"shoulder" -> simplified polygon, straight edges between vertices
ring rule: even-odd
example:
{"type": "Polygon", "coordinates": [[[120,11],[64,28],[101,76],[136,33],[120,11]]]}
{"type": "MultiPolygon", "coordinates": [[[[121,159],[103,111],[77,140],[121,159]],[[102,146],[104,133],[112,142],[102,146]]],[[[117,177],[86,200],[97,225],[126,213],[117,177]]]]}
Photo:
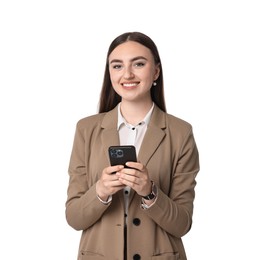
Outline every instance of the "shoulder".
{"type": "Polygon", "coordinates": [[[76,127],[80,129],[87,128],[90,126],[95,126],[99,124],[101,124],[106,113],[100,113],[102,114],[97,114],[82,118],[79,120],[78,121],[76,125],[78,126],[76,127]]]}
{"type": "Polygon", "coordinates": [[[166,114],[166,131],[169,135],[173,139],[175,143],[178,143],[189,139],[189,137],[193,136],[193,132],[192,125],[188,122],[184,120],[183,119],[170,114],[166,114]]]}
{"type": "Polygon", "coordinates": [[[84,129],[88,128],[89,129],[93,129],[99,126],[99,128],[116,128],[117,124],[117,120],[118,116],[117,108],[116,106],[113,110],[106,112],[93,115],[80,119],[77,123],[77,128],[84,129]]]}
{"type": "Polygon", "coordinates": [[[174,130],[187,131],[191,129],[192,127],[192,125],[188,122],[183,119],[176,116],[163,111],[156,106],[154,110],[152,121],[153,124],[162,128],[168,128],[174,130]]]}
{"type": "Polygon", "coordinates": [[[171,114],[166,113],[166,115],[168,126],[173,128],[176,127],[181,129],[185,129],[187,130],[192,128],[192,125],[188,122],[183,119],[178,117],[171,114]]]}

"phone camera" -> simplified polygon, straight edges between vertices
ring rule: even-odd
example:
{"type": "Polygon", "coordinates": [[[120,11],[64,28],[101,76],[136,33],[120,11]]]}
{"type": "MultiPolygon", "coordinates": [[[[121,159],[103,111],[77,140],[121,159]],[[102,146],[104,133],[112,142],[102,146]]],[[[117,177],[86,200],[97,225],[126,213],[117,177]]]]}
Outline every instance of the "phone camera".
{"type": "Polygon", "coordinates": [[[124,156],[123,150],[119,149],[111,149],[110,153],[113,158],[120,158],[124,156]]]}

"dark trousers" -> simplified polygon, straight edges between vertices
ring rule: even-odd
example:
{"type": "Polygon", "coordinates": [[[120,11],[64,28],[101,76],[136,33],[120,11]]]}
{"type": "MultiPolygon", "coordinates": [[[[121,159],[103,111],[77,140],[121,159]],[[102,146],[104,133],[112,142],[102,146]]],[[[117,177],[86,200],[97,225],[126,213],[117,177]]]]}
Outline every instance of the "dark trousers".
{"type": "Polygon", "coordinates": [[[127,228],[125,225],[124,230],[124,260],[127,260],[127,228]]]}

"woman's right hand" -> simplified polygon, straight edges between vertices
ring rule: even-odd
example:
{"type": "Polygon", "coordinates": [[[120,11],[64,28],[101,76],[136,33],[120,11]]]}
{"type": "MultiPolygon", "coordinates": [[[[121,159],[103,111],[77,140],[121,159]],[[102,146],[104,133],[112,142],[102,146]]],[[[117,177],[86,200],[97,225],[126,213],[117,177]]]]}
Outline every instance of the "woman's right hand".
{"type": "Polygon", "coordinates": [[[99,197],[104,201],[107,201],[109,196],[114,194],[125,187],[126,186],[120,182],[122,181],[119,181],[118,177],[115,173],[123,169],[125,167],[121,165],[117,165],[115,166],[111,166],[104,168],[101,176],[99,180],[97,181],[96,186],[96,192],[99,197]]]}

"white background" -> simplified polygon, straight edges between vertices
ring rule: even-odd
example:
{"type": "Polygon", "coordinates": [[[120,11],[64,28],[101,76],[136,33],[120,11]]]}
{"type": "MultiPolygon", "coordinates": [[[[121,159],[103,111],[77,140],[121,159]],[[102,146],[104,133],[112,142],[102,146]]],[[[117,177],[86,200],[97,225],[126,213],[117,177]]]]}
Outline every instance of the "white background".
{"type": "Polygon", "coordinates": [[[81,118],[96,113],[103,76],[106,53],[110,42],[120,34],[129,31],[140,31],[146,33],[156,42],[161,56],[164,72],[166,100],[168,112],[184,119],[192,124],[200,153],[201,170],[197,179],[194,219],[191,231],[183,238],[189,260],[244,259],[259,259],[258,244],[258,167],[259,155],[258,127],[259,47],[259,11],[257,1],[246,0],[188,1],[165,1],[143,0],[119,1],[113,0],[75,1],[57,0],[33,1],[25,0],[21,1],[1,0],[0,5],[0,166],[1,173],[0,192],[0,236],[1,242],[0,259],[50,259],[71,260],[76,258],[80,234],[67,225],[64,212],[68,179],[67,171],[76,122],[81,118]]]}

